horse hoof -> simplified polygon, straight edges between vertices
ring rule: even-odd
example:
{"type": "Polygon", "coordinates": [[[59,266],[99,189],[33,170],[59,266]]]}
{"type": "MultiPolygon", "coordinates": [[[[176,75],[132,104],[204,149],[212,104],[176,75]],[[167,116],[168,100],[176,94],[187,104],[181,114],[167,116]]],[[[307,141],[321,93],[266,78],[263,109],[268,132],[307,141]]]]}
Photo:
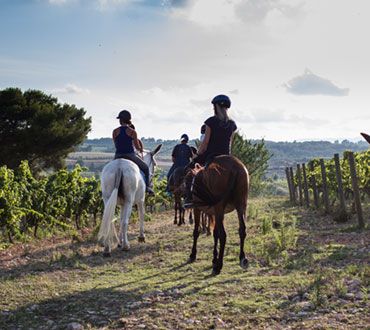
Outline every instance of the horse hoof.
{"type": "Polygon", "coordinates": [[[249,264],[249,263],[248,259],[245,258],[241,260],[240,263],[241,268],[246,269],[248,268],[249,264]]]}
{"type": "Polygon", "coordinates": [[[177,224],[177,220],[174,220],[174,224],[176,225],[177,224]]]}
{"type": "Polygon", "coordinates": [[[213,269],[212,274],[212,276],[216,276],[220,274],[221,271],[218,269],[213,269]]]}
{"type": "Polygon", "coordinates": [[[196,261],[196,257],[194,257],[190,256],[187,262],[190,263],[192,263],[196,261]]]}
{"type": "Polygon", "coordinates": [[[145,237],[138,237],[138,242],[143,243],[145,243],[145,237]]]}
{"type": "Polygon", "coordinates": [[[103,252],[103,257],[107,258],[110,257],[111,257],[111,253],[109,252],[103,252]]]}
{"type": "Polygon", "coordinates": [[[130,250],[130,246],[128,245],[122,247],[122,251],[129,251],[130,250]]]}

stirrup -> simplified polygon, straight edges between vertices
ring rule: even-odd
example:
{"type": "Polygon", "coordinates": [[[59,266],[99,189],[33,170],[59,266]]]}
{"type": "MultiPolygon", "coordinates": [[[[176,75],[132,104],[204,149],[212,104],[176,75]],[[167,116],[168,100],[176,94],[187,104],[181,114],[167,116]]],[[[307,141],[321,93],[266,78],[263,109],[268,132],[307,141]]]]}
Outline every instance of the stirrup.
{"type": "Polygon", "coordinates": [[[184,206],[185,209],[190,209],[194,208],[194,205],[192,201],[188,202],[185,202],[183,206],[184,206]]]}

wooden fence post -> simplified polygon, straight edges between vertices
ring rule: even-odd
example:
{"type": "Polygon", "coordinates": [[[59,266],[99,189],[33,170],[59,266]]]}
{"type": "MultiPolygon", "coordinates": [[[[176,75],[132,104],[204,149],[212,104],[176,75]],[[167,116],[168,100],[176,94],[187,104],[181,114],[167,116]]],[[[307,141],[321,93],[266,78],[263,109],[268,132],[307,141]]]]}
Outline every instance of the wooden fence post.
{"type": "Polygon", "coordinates": [[[365,225],[363,216],[359,192],[357,175],[356,170],[355,161],[353,152],[349,152],[348,155],[348,159],[349,163],[352,182],[352,186],[356,208],[357,216],[358,218],[359,228],[364,228],[365,225]]]}
{"type": "Polygon", "coordinates": [[[340,202],[340,206],[341,212],[346,213],[345,199],[344,197],[342,179],[341,169],[340,167],[339,154],[334,154],[335,165],[336,171],[336,175],[338,187],[338,193],[340,202]]]}
{"type": "MultiPolygon", "coordinates": [[[[312,174],[310,180],[311,178],[311,183],[313,191],[314,200],[314,204],[317,210],[319,207],[319,203],[318,192],[316,183],[316,179],[314,175],[312,174]]],[[[312,161],[310,164],[310,169],[312,173],[314,171],[314,166],[312,161]]]]}
{"type": "Polygon", "coordinates": [[[290,176],[288,167],[286,167],[285,172],[286,172],[286,176],[288,185],[290,200],[292,202],[293,200],[291,186],[290,180],[290,176]]]}
{"type": "Polygon", "coordinates": [[[325,208],[326,213],[329,214],[330,212],[329,198],[328,194],[327,181],[326,171],[324,161],[323,159],[320,159],[321,173],[322,177],[323,193],[324,202],[325,208]]]}
{"type": "Polygon", "coordinates": [[[305,163],[302,164],[303,175],[303,179],[304,193],[306,206],[308,209],[310,205],[309,196],[308,185],[306,172],[306,168],[305,163]]]}
{"type": "Polygon", "coordinates": [[[291,167],[289,168],[291,180],[292,193],[293,203],[296,204],[296,193],[294,181],[294,177],[293,168],[291,167]]]}
{"type": "Polygon", "coordinates": [[[299,200],[299,205],[302,206],[303,206],[303,199],[302,182],[300,166],[301,165],[297,164],[297,172],[298,184],[299,200]]]}

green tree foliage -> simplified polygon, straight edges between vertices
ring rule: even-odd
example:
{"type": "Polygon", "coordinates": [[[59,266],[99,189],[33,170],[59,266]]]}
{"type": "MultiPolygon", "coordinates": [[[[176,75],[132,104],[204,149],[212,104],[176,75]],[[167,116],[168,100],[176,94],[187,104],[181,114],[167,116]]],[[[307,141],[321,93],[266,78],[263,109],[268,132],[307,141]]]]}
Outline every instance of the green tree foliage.
{"type": "Polygon", "coordinates": [[[36,90],[28,90],[23,93],[20,89],[14,88],[8,88],[0,91],[0,139],[1,143],[0,156],[0,165],[6,165],[11,168],[15,168],[20,164],[22,160],[28,160],[29,164],[33,171],[38,171],[48,168],[61,168],[66,157],[75,147],[83,142],[91,128],[91,118],[85,118],[86,113],[83,108],[79,109],[75,105],[60,104],[56,98],[36,90]]]}
{"type": "Polygon", "coordinates": [[[238,131],[234,136],[231,149],[232,155],[233,155],[242,161],[247,168],[251,178],[251,188],[254,193],[258,193],[262,188],[261,183],[264,175],[268,167],[268,161],[272,156],[266,147],[264,140],[256,142],[246,139],[238,131]]]}
{"type": "Polygon", "coordinates": [[[154,175],[152,179],[154,191],[154,195],[146,198],[146,205],[147,209],[151,212],[163,209],[166,209],[170,207],[172,200],[169,196],[167,192],[167,179],[163,175],[163,174],[160,170],[156,170],[154,175]]]}

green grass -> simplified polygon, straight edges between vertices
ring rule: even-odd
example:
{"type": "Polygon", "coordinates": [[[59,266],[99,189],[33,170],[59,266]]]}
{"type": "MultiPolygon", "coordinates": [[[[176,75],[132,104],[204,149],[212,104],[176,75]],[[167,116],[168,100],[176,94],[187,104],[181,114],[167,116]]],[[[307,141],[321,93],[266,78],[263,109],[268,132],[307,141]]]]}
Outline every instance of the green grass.
{"type": "Polygon", "coordinates": [[[114,250],[111,258],[103,258],[99,247],[89,234],[79,241],[68,239],[53,240],[49,239],[7,248],[14,258],[13,264],[1,253],[0,312],[0,328],[41,329],[62,329],[72,322],[78,322],[88,329],[144,328],[153,329],[198,329],[229,328],[235,329],[282,328],[291,327],[296,329],[311,328],[333,329],[366,328],[367,320],[365,311],[369,306],[368,296],[370,267],[365,244],[369,237],[367,232],[345,232],[345,225],[328,224],[327,220],[290,206],[282,199],[251,199],[245,247],[250,263],[249,270],[243,271],[238,264],[239,244],[237,218],[233,213],[225,218],[227,237],[223,270],[218,277],[211,277],[213,238],[203,235],[199,236],[197,261],[191,265],[186,263],[192,245],[192,227],[188,224],[181,227],[173,225],[172,212],[157,214],[145,226],[147,243],[137,243],[138,223],[130,224],[129,236],[132,249],[128,252],[114,250]],[[363,298],[348,298],[353,289],[356,283],[354,295],[362,293],[363,298]]]}

